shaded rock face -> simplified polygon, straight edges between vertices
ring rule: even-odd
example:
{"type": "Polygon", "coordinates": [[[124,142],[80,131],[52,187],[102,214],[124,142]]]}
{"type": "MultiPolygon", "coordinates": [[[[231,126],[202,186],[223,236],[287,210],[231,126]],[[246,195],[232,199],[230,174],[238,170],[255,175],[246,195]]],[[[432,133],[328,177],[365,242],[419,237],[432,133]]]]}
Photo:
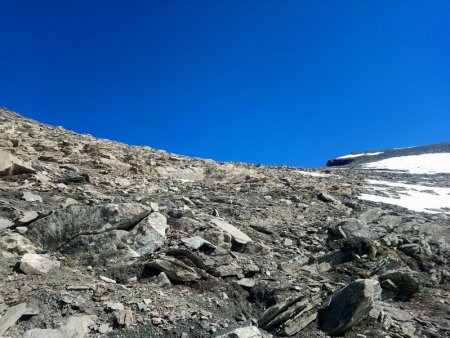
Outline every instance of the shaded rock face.
{"type": "MultiPolygon", "coordinates": [[[[0,177],[0,333],[10,337],[92,336],[127,337],[269,337],[324,337],[328,335],[372,335],[376,337],[443,337],[448,335],[448,284],[450,280],[450,215],[445,208],[424,213],[359,199],[360,194],[370,192],[367,181],[404,182],[448,187],[448,175],[416,175],[387,171],[343,169],[309,169],[220,162],[186,157],[146,147],[135,147],[40,124],[0,108],[0,149],[6,157],[7,174],[0,177]],[[375,302],[379,292],[378,281],[382,291],[381,300],[375,302]]],[[[388,192],[400,198],[402,186],[388,192]]]]}
{"type": "Polygon", "coordinates": [[[323,331],[332,336],[337,336],[342,334],[349,330],[366,316],[373,306],[375,301],[380,298],[381,292],[380,284],[377,281],[369,279],[361,279],[351,283],[331,297],[324,303],[318,313],[318,325],[323,331]]]}
{"type": "Polygon", "coordinates": [[[54,250],[61,248],[71,241],[81,235],[98,234],[114,230],[125,230],[141,220],[151,212],[146,207],[136,204],[126,204],[118,205],[108,204],[110,205],[96,206],[74,205],[64,209],[59,210],[49,216],[36,221],[28,232],[27,236],[47,249],[54,250]]]}

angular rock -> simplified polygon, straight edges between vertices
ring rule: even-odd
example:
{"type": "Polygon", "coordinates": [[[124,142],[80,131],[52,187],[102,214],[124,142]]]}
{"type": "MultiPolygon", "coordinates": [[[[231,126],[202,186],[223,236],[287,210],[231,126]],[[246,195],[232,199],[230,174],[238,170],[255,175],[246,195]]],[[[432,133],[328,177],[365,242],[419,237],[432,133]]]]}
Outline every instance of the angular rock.
{"type": "Polygon", "coordinates": [[[212,244],[206,240],[199,236],[193,236],[195,237],[186,238],[182,238],[181,241],[186,247],[192,250],[197,250],[200,248],[204,245],[206,245],[212,247],[212,244]]]}
{"type": "Polygon", "coordinates": [[[158,276],[154,277],[152,281],[159,286],[163,288],[169,287],[172,285],[169,278],[167,276],[164,272],[161,272],[158,276]]]}
{"type": "Polygon", "coordinates": [[[22,198],[23,199],[28,202],[42,202],[42,197],[38,195],[32,193],[32,192],[27,191],[23,193],[22,198]]]}
{"type": "Polygon", "coordinates": [[[168,227],[167,220],[165,216],[157,212],[154,212],[149,215],[133,228],[130,232],[129,237],[134,243],[129,246],[134,250],[140,255],[144,255],[148,254],[152,252],[159,246],[164,243],[166,236],[166,231],[168,227]]]}
{"type": "Polygon", "coordinates": [[[373,239],[375,236],[371,229],[367,225],[366,223],[360,220],[356,219],[346,219],[332,225],[329,230],[332,234],[338,237],[342,237],[341,230],[346,237],[356,237],[369,238],[373,239]]]}
{"type": "Polygon", "coordinates": [[[247,235],[243,232],[234,226],[220,219],[215,218],[210,221],[215,225],[233,237],[234,240],[240,244],[244,245],[250,242],[252,242],[252,239],[247,235]]]}
{"type": "Polygon", "coordinates": [[[340,204],[341,202],[336,198],[327,193],[323,192],[319,192],[321,193],[318,193],[317,198],[322,201],[326,203],[340,204]]]}
{"type": "Polygon", "coordinates": [[[20,264],[20,268],[25,274],[30,275],[34,275],[45,274],[49,272],[52,268],[56,268],[60,267],[60,262],[50,259],[42,255],[30,253],[26,253],[22,258],[20,264]]]}
{"type": "Polygon", "coordinates": [[[274,305],[269,308],[263,313],[258,321],[258,326],[268,331],[273,332],[277,335],[286,336],[291,336],[296,334],[302,330],[317,318],[317,313],[316,308],[319,303],[319,296],[308,297],[303,294],[299,294],[280,303],[274,305]]]}
{"type": "Polygon", "coordinates": [[[191,267],[180,261],[174,258],[168,257],[163,257],[165,258],[156,259],[145,264],[147,267],[154,270],[165,273],[170,280],[177,282],[189,282],[199,280],[202,278],[195,268],[191,267]]]}
{"type": "Polygon", "coordinates": [[[8,152],[4,150],[0,150],[0,176],[15,175],[25,173],[34,173],[35,171],[30,165],[26,163],[12,155],[8,152]]]}
{"type": "Polygon", "coordinates": [[[254,279],[248,278],[243,278],[238,281],[237,280],[237,284],[245,288],[246,288],[250,289],[256,285],[256,281],[254,279]]]}
{"type": "Polygon", "coordinates": [[[16,321],[20,319],[21,316],[25,313],[26,309],[26,303],[23,303],[10,307],[2,317],[0,317],[0,336],[3,336],[9,328],[15,325],[16,321]]]}
{"type": "Polygon", "coordinates": [[[127,327],[133,324],[134,322],[134,318],[133,313],[131,310],[127,309],[123,309],[118,311],[115,313],[115,319],[118,325],[127,327]]]}
{"type": "Polygon", "coordinates": [[[407,268],[402,268],[397,270],[387,272],[379,277],[379,281],[386,286],[391,285],[382,282],[389,281],[395,285],[396,289],[392,290],[392,287],[390,291],[395,291],[395,300],[409,300],[413,295],[419,291],[422,285],[419,274],[407,268]]]}
{"type": "Polygon", "coordinates": [[[38,213],[35,211],[24,211],[26,212],[21,212],[23,213],[22,217],[18,220],[19,223],[24,224],[28,223],[33,221],[39,217],[39,213],[38,213]]]}
{"type": "Polygon", "coordinates": [[[0,217],[0,231],[4,229],[6,229],[10,227],[15,224],[13,222],[7,219],[3,218],[0,217]]]}
{"type": "Polygon", "coordinates": [[[346,332],[359,322],[372,309],[374,302],[381,296],[381,289],[378,281],[370,279],[359,279],[349,284],[337,292],[322,305],[318,313],[318,325],[321,330],[332,336],[340,335],[346,332]]]}

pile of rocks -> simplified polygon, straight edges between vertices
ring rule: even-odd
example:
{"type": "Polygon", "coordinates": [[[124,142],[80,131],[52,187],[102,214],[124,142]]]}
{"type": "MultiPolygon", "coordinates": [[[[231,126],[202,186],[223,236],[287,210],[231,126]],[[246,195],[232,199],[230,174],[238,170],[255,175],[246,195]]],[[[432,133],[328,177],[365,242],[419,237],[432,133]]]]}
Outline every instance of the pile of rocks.
{"type": "MultiPolygon", "coordinates": [[[[269,337],[273,336],[314,337],[338,336],[357,337],[443,337],[449,334],[450,291],[450,218],[446,213],[423,214],[392,206],[359,200],[357,196],[363,189],[362,182],[367,178],[389,180],[391,173],[352,169],[308,169],[218,162],[181,156],[145,147],[134,147],[41,124],[6,110],[0,110],[0,337],[82,337],[86,336],[137,337],[269,337]]],[[[427,180],[442,179],[442,174],[427,180]]]]}

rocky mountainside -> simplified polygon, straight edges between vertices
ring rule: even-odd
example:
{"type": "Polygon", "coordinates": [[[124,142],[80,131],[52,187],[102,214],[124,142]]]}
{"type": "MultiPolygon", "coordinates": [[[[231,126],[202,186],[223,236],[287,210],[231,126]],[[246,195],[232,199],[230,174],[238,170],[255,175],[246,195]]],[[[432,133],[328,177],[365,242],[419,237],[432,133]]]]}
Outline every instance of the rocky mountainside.
{"type": "MultiPolygon", "coordinates": [[[[450,337],[450,184],[448,171],[389,169],[390,164],[337,166],[321,169],[309,169],[220,162],[181,156],[150,148],[130,146],[41,124],[2,108],[0,118],[0,336],[15,337],[236,337],[241,338],[290,336],[295,337],[450,337]]],[[[433,154],[437,151],[415,151],[414,156],[433,154]]],[[[404,162],[405,153],[393,157],[404,162]]]]}

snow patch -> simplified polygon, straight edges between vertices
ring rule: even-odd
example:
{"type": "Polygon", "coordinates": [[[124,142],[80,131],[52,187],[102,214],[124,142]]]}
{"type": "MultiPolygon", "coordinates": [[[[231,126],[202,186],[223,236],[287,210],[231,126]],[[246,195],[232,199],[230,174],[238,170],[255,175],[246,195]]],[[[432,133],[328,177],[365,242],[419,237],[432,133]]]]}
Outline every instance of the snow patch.
{"type": "Polygon", "coordinates": [[[450,188],[436,187],[414,184],[409,184],[398,182],[393,182],[374,180],[367,180],[368,186],[366,187],[369,193],[364,193],[359,196],[359,199],[395,205],[406,208],[413,211],[431,213],[443,213],[450,214],[450,188]]]}
{"type": "Polygon", "coordinates": [[[364,156],[373,156],[378,155],[384,153],[382,152],[375,152],[371,153],[367,153],[355,154],[344,155],[346,156],[337,157],[337,159],[341,159],[354,158],[364,156]]]}
{"type": "Polygon", "coordinates": [[[450,153],[431,153],[429,154],[414,155],[406,156],[394,157],[370,163],[364,164],[362,168],[371,169],[383,169],[407,171],[412,174],[425,174],[446,173],[450,173],[450,153]]]}

